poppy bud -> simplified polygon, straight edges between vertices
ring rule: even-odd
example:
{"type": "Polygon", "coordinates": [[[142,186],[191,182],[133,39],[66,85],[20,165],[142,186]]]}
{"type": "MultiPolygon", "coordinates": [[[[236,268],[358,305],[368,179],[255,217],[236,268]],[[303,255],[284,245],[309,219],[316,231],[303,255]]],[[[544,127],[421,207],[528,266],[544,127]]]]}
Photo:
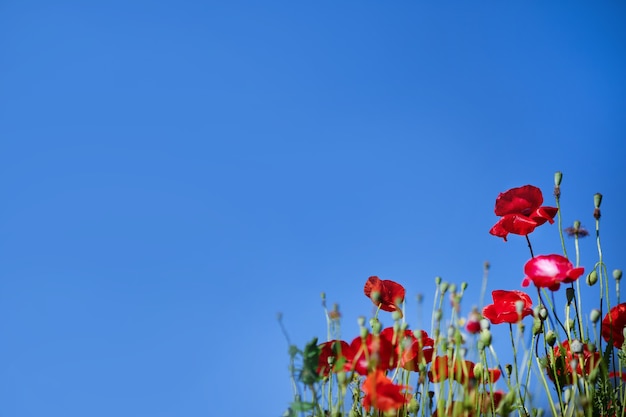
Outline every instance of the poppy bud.
{"type": "Polygon", "coordinates": [[[369,332],[367,328],[363,327],[361,327],[360,332],[360,336],[363,340],[364,339],[368,336],[369,332]]]}
{"type": "Polygon", "coordinates": [[[446,282],[442,282],[440,285],[440,290],[442,294],[445,294],[447,291],[449,287],[448,283],[446,282]]]}
{"type": "Polygon", "coordinates": [[[509,377],[513,375],[512,374],[513,366],[510,364],[506,364],[505,367],[507,374],[509,377]]]}
{"type": "Polygon", "coordinates": [[[568,287],[567,289],[566,287],[566,293],[567,303],[569,306],[574,298],[575,292],[574,293],[574,288],[570,287],[568,287]]]}
{"type": "Polygon", "coordinates": [[[574,320],[570,318],[571,319],[567,319],[565,324],[567,329],[572,329],[574,326],[574,320]]]}
{"type": "Polygon", "coordinates": [[[402,317],[402,313],[399,311],[397,310],[392,312],[392,319],[395,321],[397,321],[401,319],[402,317]]]}
{"type": "Polygon", "coordinates": [[[563,176],[562,172],[558,171],[554,173],[554,182],[555,186],[560,186],[562,180],[562,176],[563,176]]]}
{"type": "Polygon", "coordinates": [[[419,405],[418,401],[414,398],[411,398],[411,399],[407,407],[407,411],[410,413],[417,415],[417,414],[419,410],[419,405]]]}
{"type": "Polygon", "coordinates": [[[490,323],[488,319],[483,318],[483,319],[480,320],[480,326],[482,330],[489,330],[490,328],[490,323]]]}
{"type": "Polygon", "coordinates": [[[570,348],[573,353],[578,354],[582,354],[583,352],[583,344],[578,340],[573,340],[570,345],[570,348]]]}
{"type": "Polygon", "coordinates": [[[467,282],[463,282],[462,281],[461,286],[462,291],[465,291],[467,289],[468,285],[468,283],[467,282]]]}
{"type": "Polygon", "coordinates": [[[548,313],[546,309],[542,306],[537,306],[533,309],[534,317],[539,319],[542,321],[544,321],[547,317],[548,313]]]}
{"type": "Polygon", "coordinates": [[[482,330],[480,334],[480,341],[483,343],[485,347],[489,347],[491,345],[492,337],[490,330],[484,329],[486,330],[482,330]]]}
{"type": "Polygon", "coordinates": [[[365,324],[365,317],[361,316],[359,316],[357,320],[357,322],[359,326],[359,327],[363,327],[365,324]]]}
{"type": "Polygon", "coordinates": [[[380,321],[372,319],[371,321],[370,319],[370,325],[372,329],[373,334],[377,335],[380,334],[381,328],[382,330],[382,325],[380,321]]]}
{"type": "Polygon", "coordinates": [[[579,231],[581,226],[581,222],[579,220],[575,220],[573,225],[573,229],[576,231],[579,231]]]}
{"type": "Polygon", "coordinates": [[[439,309],[435,311],[433,315],[435,320],[435,321],[439,322],[441,319],[443,314],[441,310],[439,309]]]}
{"type": "Polygon", "coordinates": [[[622,273],[621,269],[615,269],[612,274],[613,274],[613,276],[616,281],[620,281],[622,277],[622,273]]]}
{"type": "Polygon", "coordinates": [[[535,319],[533,322],[533,330],[532,328],[533,335],[541,334],[543,332],[543,328],[542,321],[538,319],[535,319]]]}
{"type": "Polygon", "coordinates": [[[478,379],[481,379],[482,374],[483,370],[483,366],[482,363],[478,362],[480,363],[476,363],[473,368],[473,372],[474,376],[478,379]]]}
{"type": "Polygon", "coordinates": [[[435,278],[435,282],[438,287],[439,285],[442,281],[442,278],[440,276],[436,276],[435,278]]]}
{"type": "Polygon", "coordinates": [[[598,279],[596,270],[594,269],[587,275],[586,280],[587,284],[590,286],[594,286],[598,279]]]}
{"type": "Polygon", "coordinates": [[[592,309],[590,313],[590,319],[594,324],[597,323],[600,318],[601,314],[599,310],[597,309],[592,309]]]}
{"type": "Polygon", "coordinates": [[[554,331],[551,330],[546,333],[545,338],[546,341],[550,347],[553,347],[556,342],[557,337],[554,331]]]}

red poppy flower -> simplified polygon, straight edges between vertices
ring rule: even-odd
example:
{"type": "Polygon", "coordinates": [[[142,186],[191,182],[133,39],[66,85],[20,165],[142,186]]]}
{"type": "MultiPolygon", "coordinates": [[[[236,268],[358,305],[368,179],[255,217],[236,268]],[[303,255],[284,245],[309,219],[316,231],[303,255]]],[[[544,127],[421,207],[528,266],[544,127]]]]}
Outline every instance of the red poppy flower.
{"type": "Polygon", "coordinates": [[[425,331],[420,331],[421,338],[416,337],[414,331],[408,330],[394,334],[394,330],[391,326],[382,330],[380,336],[388,340],[394,348],[397,361],[396,365],[410,371],[418,371],[420,363],[430,363],[432,360],[434,341],[425,331]]]}
{"type": "Polygon", "coordinates": [[[483,316],[487,318],[492,324],[509,323],[513,324],[518,323],[522,318],[533,314],[531,298],[524,292],[515,290],[511,291],[499,290],[492,291],[493,304],[488,305],[483,308],[483,316]],[[518,311],[517,303],[522,302],[521,315],[518,311]]]}
{"type": "Polygon", "coordinates": [[[350,347],[353,354],[353,368],[359,375],[366,375],[372,369],[387,370],[395,368],[397,360],[393,346],[385,337],[377,336],[370,334],[365,338],[365,344],[363,344],[363,338],[357,337],[351,342],[350,347]]]}
{"type": "Polygon", "coordinates": [[[332,340],[319,345],[320,351],[317,373],[322,376],[328,376],[331,372],[350,371],[354,355],[351,347],[347,342],[339,340],[332,340]],[[328,362],[332,361],[332,365],[328,362]]]}
{"type": "Polygon", "coordinates": [[[621,349],[624,343],[625,338],[624,335],[624,330],[626,327],[626,303],[622,303],[612,308],[602,321],[602,337],[608,342],[612,341],[613,345],[619,349],[621,349]]]}
{"type": "Polygon", "coordinates": [[[398,409],[409,403],[411,395],[406,392],[411,387],[394,384],[390,379],[386,377],[384,371],[376,370],[369,374],[363,383],[362,389],[365,394],[363,401],[364,408],[369,412],[370,408],[385,412],[398,409]]]}
{"type": "Polygon", "coordinates": [[[561,283],[571,283],[578,279],[584,272],[584,267],[574,268],[573,264],[566,258],[560,255],[541,255],[531,259],[525,264],[524,269],[526,276],[522,282],[522,287],[527,287],[532,281],[537,288],[547,288],[553,291],[558,290],[561,283]]]}
{"type": "Polygon", "coordinates": [[[532,232],[538,226],[543,224],[547,221],[550,223],[555,223],[553,219],[559,209],[553,207],[541,206],[543,199],[542,193],[540,189],[531,185],[526,185],[521,187],[511,189],[498,195],[495,206],[495,214],[502,217],[490,230],[491,234],[503,238],[506,242],[508,233],[520,235],[527,235],[532,232]]]}
{"type": "MultiPolygon", "coordinates": [[[[441,382],[449,378],[463,385],[476,378],[474,371],[475,363],[471,361],[467,360],[454,359],[451,365],[447,355],[444,356],[438,356],[434,358],[429,375],[431,382],[441,382]]],[[[495,382],[501,377],[501,372],[498,368],[489,369],[489,370],[479,382],[495,382]]]]}
{"type": "Polygon", "coordinates": [[[381,310],[392,312],[397,311],[401,312],[400,305],[404,299],[405,295],[405,290],[403,286],[391,280],[382,280],[375,276],[370,276],[366,282],[364,288],[365,295],[373,301],[375,305],[380,307],[381,310]]]}
{"type": "Polygon", "coordinates": [[[596,352],[592,353],[588,348],[586,344],[583,344],[583,351],[579,354],[574,354],[571,350],[570,342],[566,340],[560,345],[554,346],[554,362],[547,365],[547,373],[549,378],[555,382],[555,375],[561,387],[568,385],[572,385],[574,382],[573,372],[580,376],[587,376],[600,364],[601,356],[600,352],[596,352]],[[575,368],[571,367],[575,364],[575,368]]]}

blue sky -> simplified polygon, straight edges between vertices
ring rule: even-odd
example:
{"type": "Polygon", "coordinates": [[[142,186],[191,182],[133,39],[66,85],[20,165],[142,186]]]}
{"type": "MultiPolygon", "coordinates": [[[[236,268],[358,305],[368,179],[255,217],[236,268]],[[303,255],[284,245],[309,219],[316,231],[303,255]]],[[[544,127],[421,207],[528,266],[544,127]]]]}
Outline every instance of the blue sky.
{"type": "MultiPolygon", "coordinates": [[[[625,208],[626,66],[626,8],[622,2],[525,2],[227,1],[4,1],[0,5],[0,288],[0,417],[61,416],[280,416],[290,399],[287,347],[275,319],[278,311],[297,344],[326,333],[319,292],[341,305],[346,340],[357,335],[356,317],[373,311],[361,288],[370,274],[398,281],[406,286],[408,315],[416,315],[415,295],[423,292],[429,306],[437,274],[452,282],[469,281],[465,310],[477,303],[484,260],[492,263],[490,288],[519,289],[528,252],[523,239],[514,236],[506,243],[486,233],[496,220],[492,207],[499,192],[529,183],[543,188],[546,204],[552,204],[552,173],[563,170],[564,224],[577,219],[592,228],[593,193],[603,192],[603,246],[608,268],[626,267],[619,242],[626,232],[625,208]]],[[[543,226],[532,235],[536,254],[560,251],[556,226],[543,226]]],[[[582,241],[583,265],[595,263],[594,240],[582,241]]]]}

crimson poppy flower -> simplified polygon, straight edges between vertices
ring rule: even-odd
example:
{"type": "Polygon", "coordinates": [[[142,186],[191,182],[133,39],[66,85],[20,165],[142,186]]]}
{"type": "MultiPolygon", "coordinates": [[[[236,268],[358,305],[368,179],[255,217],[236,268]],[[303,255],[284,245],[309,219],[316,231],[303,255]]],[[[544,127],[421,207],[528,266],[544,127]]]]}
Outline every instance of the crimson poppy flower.
{"type": "Polygon", "coordinates": [[[418,371],[420,363],[431,363],[434,346],[434,340],[424,331],[420,331],[420,337],[417,337],[413,331],[407,329],[403,332],[399,332],[395,333],[393,327],[389,327],[382,330],[380,336],[388,340],[394,348],[397,361],[396,365],[410,371],[418,371]]]}
{"type": "Polygon", "coordinates": [[[400,305],[404,299],[405,295],[405,290],[403,286],[391,280],[382,280],[375,276],[370,276],[366,282],[364,288],[365,295],[372,300],[374,304],[382,310],[390,312],[397,311],[401,312],[400,305]]]}
{"type": "Polygon", "coordinates": [[[574,371],[580,377],[585,376],[589,376],[592,371],[600,364],[601,356],[600,352],[591,352],[586,344],[582,344],[582,353],[576,354],[572,352],[569,340],[565,340],[559,345],[554,346],[554,361],[547,364],[547,373],[549,378],[554,382],[556,377],[560,386],[572,385],[574,382],[574,371]],[[571,366],[575,364],[575,369],[571,366]]]}
{"type": "Polygon", "coordinates": [[[353,354],[353,368],[359,375],[366,375],[371,368],[385,371],[396,367],[397,359],[392,343],[384,337],[368,334],[365,339],[365,344],[362,337],[357,337],[351,342],[350,347],[353,354]]]}
{"type": "Polygon", "coordinates": [[[483,308],[483,316],[487,318],[493,324],[507,323],[514,324],[519,322],[522,318],[533,314],[531,297],[524,292],[515,290],[511,291],[499,290],[492,291],[493,304],[488,305],[483,308]],[[521,312],[518,311],[518,304],[520,301],[522,304],[521,312]]]}
{"type": "Polygon", "coordinates": [[[566,258],[560,255],[542,255],[532,258],[525,264],[524,269],[526,275],[522,282],[522,287],[527,287],[532,281],[537,288],[547,288],[553,291],[558,290],[561,283],[571,283],[578,279],[584,272],[584,268],[580,267],[574,268],[573,264],[566,258]]]}
{"type": "Polygon", "coordinates": [[[411,387],[394,384],[390,379],[386,377],[384,371],[378,370],[373,370],[363,382],[362,389],[365,394],[363,401],[363,406],[368,413],[371,408],[385,412],[399,409],[410,402],[410,395],[406,391],[411,387]]]}
{"type": "MultiPolygon", "coordinates": [[[[429,379],[435,383],[444,381],[449,378],[463,385],[476,378],[474,371],[475,363],[468,360],[458,360],[454,358],[451,365],[447,355],[435,357],[432,363],[431,370],[429,373],[429,379]]],[[[501,377],[501,372],[498,368],[489,369],[489,370],[479,382],[495,382],[501,377]]]]}
{"type": "Polygon", "coordinates": [[[505,192],[498,195],[495,206],[495,214],[501,217],[499,221],[491,228],[490,233],[495,236],[501,237],[506,241],[509,233],[525,236],[534,231],[536,227],[545,223],[545,222],[554,223],[553,219],[559,209],[553,207],[541,206],[543,199],[542,193],[540,189],[531,185],[526,185],[521,187],[513,188],[505,192]]]}
{"type": "Polygon", "coordinates": [[[624,343],[625,338],[624,335],[624,330],[626,327],[626,303],[622,303],[612,308],[602,321],[602,337],[608,342],[612,341],[613,345],[619,349],[621,349],[624,343]]]}
{"type": "Polygon", "coordinates": [[[354,355],[351,347],[347,342],[340,340],[332,340],[319,345],[320,351],[317,372],[320,376],[328,376],[331,372],[350,371],[354,355]]]}

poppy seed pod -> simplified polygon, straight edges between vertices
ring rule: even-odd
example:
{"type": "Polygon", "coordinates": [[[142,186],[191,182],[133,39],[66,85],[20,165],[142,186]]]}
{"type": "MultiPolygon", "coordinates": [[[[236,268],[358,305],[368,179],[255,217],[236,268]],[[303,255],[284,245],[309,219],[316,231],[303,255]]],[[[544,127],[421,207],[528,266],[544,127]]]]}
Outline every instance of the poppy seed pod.
{"type": "Polygon", "coordinates": [[[602,195],[601,193],[598,193],[594,194],[594,207],[597,209],[599,209],[602,201],[602,195]]]}

